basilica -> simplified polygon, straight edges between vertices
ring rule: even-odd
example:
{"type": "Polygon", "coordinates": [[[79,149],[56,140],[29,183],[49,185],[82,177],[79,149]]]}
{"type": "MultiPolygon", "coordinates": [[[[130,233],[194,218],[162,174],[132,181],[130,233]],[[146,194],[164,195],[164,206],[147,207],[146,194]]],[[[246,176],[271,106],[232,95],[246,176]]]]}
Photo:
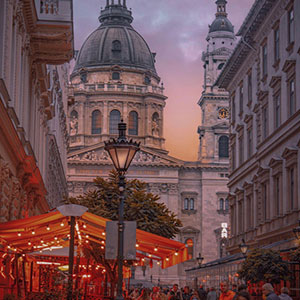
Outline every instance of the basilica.
{"type": "Polygon", "coordinates": [[[198,160],[193,162],[185,161],[170,156],[165,146],[164,130],[164,109],[167,99],[161,79],[155,68],[155,53],[151,51],[146,41],[132,26],[133,19],[132,12],[127,7],[126,1],[107,0],[105,8],[101,12],[99,18],[100,26],[86,38],[76,58],[75,66],[71,75],[68,97],[69,150],[67,160],[67,178],[69,195],[77,196],[94,189],[93,179],[98,176],[106,178],[113,167],[104,147],[104,142],[118,134],[118,124],[122,118],[128,125],[128,137],[141,143],[141,149],[136,155],[126,176],[131,179],[136,178],[147,183],[149,192],[159,195],[162,202],[182,220],[183,226],[176,238],[188,247],[189,260],[179,265],[165,270],[148,268],[144,274],[137,266],[136,276],[165,284],[176,282],[186,284],[185,270],[195,266],[198,254],[203,256],[205,263],[224,255],[224,243],[221,236],[222,227],[227,231],[229,207],[228,202],[228,134],[229,128],[228,115],[229,97],[226,91],[213,85],[235,45],[235,38],[233,26],[226,16],[226,0],[216,0],[217,10],[215,19],[209,28],[207,39],[207,49],[202,56],[205,72],[205,81],[202,94],[198,103],[201,110],[201,124],[198,129],[200,143],[198,153],[198,160]]]}

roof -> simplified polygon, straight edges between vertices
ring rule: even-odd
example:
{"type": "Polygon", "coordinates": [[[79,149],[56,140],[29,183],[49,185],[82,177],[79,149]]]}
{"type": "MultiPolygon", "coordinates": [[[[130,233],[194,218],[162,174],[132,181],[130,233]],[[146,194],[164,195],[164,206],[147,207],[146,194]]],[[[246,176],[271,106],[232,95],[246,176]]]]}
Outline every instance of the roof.
{"type": "Polygon", "coordinates": [[[149,47],[141,35],[133,29],[131,25],[132,19],[131,12],[125,7],[121,5],[109,5],[102,10],[99,19],[101,26],[91,33],[82,46],[76,61],[74,72],[75,72],[83,68],[88,69],[95,67],[120,65],[124,67],[137,68],[149,70],[156,74],[155,65],[155,55],[151,52],[149,47]]]}
{"type": "Polygon", "coordinates": [[[209,33],[220,31],[226,31],[234,33],[234,28],[232,24],[228,18],[224,16],[218,16],[213,22],[210,26],[209,29],[209,33]]]}
{"type": "MultiPolygon", "coordinates": [[[[31,253],[38,250],[42,251],[51,247],[58,248],[68,247],[69,243],[68,235],[70,232],[69,221],[69,217],[64,216],[60,211],[54,211],[48,213],[24,219],[17,220],[4,223],[0,223],[0,243],[11,251],[22,254],[31,253]]],[[[136,255],[141,260],[147,257],[160,262],[162,268],[169,267],[182,262],[188,259],[187,254],[187,249],[183,243],[165,238],[154,234],[137,229],[136,236],[138,247],[136,255]],[[156,244],[158,249],[154,250],[156,244]]],[[[75,243],[79,243],[94,242],[104,247],[106,239],[106,223],[108,220],[93,214],[86,212],[80,217],[76,217],[75,243]]]]}
{"type": "Polygon", "coordinates": [[[229,84],[237,73],[241,66],[244,61],[251,51],[255,50],[254,43],[253,43],[256,32],[261,28],[261,24],[266,20],[266,17],[269,13],[276,2],[280,0],[256,0],[249,12],[244,22],[238,32],[236,36],[242,36],[240,40],[219,76],[215,84],[221,88],[227,89],[229,84]]]}

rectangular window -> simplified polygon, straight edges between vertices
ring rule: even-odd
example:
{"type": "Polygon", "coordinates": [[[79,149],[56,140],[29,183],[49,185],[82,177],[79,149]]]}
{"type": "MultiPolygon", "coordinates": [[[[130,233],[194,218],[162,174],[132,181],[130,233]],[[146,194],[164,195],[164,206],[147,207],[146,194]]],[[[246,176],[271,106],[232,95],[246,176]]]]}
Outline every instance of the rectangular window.
{"type": "Polygon", "coordinates": [[[279,28],[276,28],[274,31],[274,63],[277,63],[279,61],[280,57],[280,33],[279,28]]]}
{"type": "Polygon", "coordinates": [[[231,118],[232,122],[235,122],[236,106],[235,105],[235,96],[233,96],[232,101],[232,105],[231,118]]]}
{"type": "Polygon", "coordinates": [[[291,168],[289,173],[290,177],[290,187],[289,185],[290,193],[290,206],[292,211],[295,207],[294,203],[295,199],[294,200],[295,196],[295,177],[294,179],[295,173],[294,168],[291,168]]]}
{"type": "Polygon", "coordinates": [[[265,139],[268,135],[268,108],[266,105],[264,108],[263,106],[262,114],[263,130],[263,138],[265,139]]]}
{"type": "Polygon", "coordinates": [[[252,73],[251,71],[248,75],[248,103],[251,103],[252,101],[252,73]]]}
{"type": "Polygon", "coordinates": [[[248,159],[252,156],[253,150],[253,132],[252,128],[249,128],[247,133],[248,143],[248,154],[247,152],[248,156],[247,155],[248,159]]]}
{"type": "Polygon", "coordinates": [[[295,38],[295,32],[294,15],[294,10],[293,8],[288,11],[288,44],[290,44],[294,42],[295,38]]]}
{"type": "Polygon", "coordinates": [[[267,185],[268,184],[264,183],[262,185],[262,198],[263,206],[262,204],[263,212],[263,221],[267,220],[267,185]]]}
{"type": "Polygon", "coordinates": [[[242,201],[239,201],[238,206],[238,228],[239,226],[238,231],[239,233],[243,233],[243,226],[244,228],[243,223],[244,219],[243,214],[243,208],[242,201]]]}
{"type": "Polygon", "coordinates": [[[296,105],[295,88],[295,79],[293,79],[288,82],[289,104],[289,116],[291,116],[295,113],[296,109],[296,105]]]}
{"type": "Polygon", "coordinates": [[[268,60],[267,53],[267,45],[264,45],[262,49],[262,63],[263,71],[262,69],[263,73],[262,71],[263,79],[266,75],[267,77],[267,69],[268,63],[267,58],[268,60]]]}
{"type": "Polygon", "coordinates": [[[278,94],[274,95],[274,126],[276,130],[281,124],[281,96],[280,91],[278,94]]]}
{"type": "Polygon", "coordinates": [[[239,111],[241,115],[243,112],[243,85],[240,86],[239,101],[239,111]]]}
{"type": "Polygon", "coordinates": [[[239,139],[239,165],[241,165],[244,161],[243,141],[243,137],[242,135],[239,139]]]}
{"type": "Polygon", "coordinates": [[[247,198],[247,225],[248,229],[252,228],[252,216],[253,212],[252,207],[252,198],[253,197],[249,196],[247,198]]]}
{"type": "Polygon", "coordinates": [[[280,212],[280,177],[278,176],[277,175],[274,179],[275,188],[274,186],[275,190],[275,215],[278,216],[279,216],[280,212]]]}
{"type": "Polygon", "coordinates": [[[236,155],[235,144],[233,144],[231,148],[231,158],[232,170],[235,170],[236,166],[236,155]]]}

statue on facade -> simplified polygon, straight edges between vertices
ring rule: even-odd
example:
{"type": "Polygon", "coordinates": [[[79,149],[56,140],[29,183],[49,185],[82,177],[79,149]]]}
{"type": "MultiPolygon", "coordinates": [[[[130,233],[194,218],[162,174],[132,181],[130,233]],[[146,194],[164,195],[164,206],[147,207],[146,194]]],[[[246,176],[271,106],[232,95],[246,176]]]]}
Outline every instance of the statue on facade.
{"type": "Polygon", "coordinates": [[[158,137],[159,135],[159,126],[158,121],[157,119],[153,119],[152,122],[152,135],[158,137]]]}
{"type": "Polygon", "coordinates": [[[72,136],[77,134],[78,132],[78,118],[77,120],[76,116],[73,116],[70,122],[70,135],[72,136]]]}

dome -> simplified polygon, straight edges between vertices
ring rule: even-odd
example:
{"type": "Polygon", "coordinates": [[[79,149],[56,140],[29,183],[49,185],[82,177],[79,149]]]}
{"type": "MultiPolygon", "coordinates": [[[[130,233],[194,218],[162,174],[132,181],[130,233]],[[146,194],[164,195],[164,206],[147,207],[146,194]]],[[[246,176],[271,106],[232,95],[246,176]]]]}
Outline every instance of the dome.
{"type": "Polygon", "coordinates": [[[74,71],[78,71],[82,68],[90,68],[102,66],[108,66],[117,65],[134,68],[139,68],[152,71],[152,72],[156,73],[154,62],[155,55],[150,51],[149,47],[141,35],[135,31],[130,24],[133,19],[131,15],[131,11],[127,10],[126,4],[122,5],[108,4],[101,12],[99,19],[101,24],[99,28],[94,31],[85,41],[78,55],[74,71]]]}
{"type": "Polygon", "coordinates": [[[234,28],[232,24],[227,17],[223,16],[218,16],[213,22],[210,27],[209,32],[210,33],[220,31],[225,31],[234,33],[234,28]]]}

